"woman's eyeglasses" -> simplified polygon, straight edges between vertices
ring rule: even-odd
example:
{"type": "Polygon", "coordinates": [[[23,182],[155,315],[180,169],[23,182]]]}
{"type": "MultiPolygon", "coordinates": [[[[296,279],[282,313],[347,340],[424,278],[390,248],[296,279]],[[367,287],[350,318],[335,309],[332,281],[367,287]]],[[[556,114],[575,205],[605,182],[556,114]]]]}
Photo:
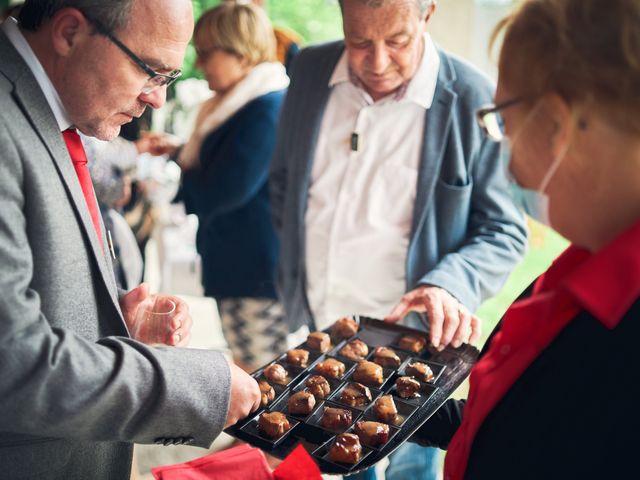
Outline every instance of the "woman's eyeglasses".
{"type": "Polygon", "coordinates": [[[479,125],[491,140],[498,142],[503,141],[506,135],[504,124],[500,111],[527,99],[528,97],[521,96],[498,104],[489,105],[479,109],[476,112],[476,119],[479,125]]]}

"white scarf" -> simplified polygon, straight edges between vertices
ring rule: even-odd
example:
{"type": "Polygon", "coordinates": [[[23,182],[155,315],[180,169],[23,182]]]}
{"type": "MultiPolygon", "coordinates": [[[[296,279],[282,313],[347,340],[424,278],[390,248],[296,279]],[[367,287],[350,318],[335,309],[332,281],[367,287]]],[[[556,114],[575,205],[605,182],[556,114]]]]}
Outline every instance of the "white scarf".
{"type": "Polygon", "coordinates": [[[254,67],[232,90],[222,97],[215,95],[203,103],[198,114],[195,128],[190,138],[181,151],[179,157],[179,164],[184,168],[190,168],[198,163],[200,151],[203,140],[249,102],[268,93],[285,89],[289,84],[289,79],[286,74],[284,66],[275,62],[264,62],[254,67]]]}

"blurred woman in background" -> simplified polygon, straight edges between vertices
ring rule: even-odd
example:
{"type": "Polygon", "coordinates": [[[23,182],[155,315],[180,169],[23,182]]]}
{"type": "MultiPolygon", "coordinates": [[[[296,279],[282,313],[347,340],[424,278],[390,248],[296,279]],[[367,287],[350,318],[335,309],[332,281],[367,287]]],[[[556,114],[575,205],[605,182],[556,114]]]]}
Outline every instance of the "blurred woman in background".
{"type": "Polygon", "coordinates": [[[279,245],[271,220],[268,186],[268,166],[272,154],[279,111],[289,81],[283,66],[275,61],[275,40],[271,24],[263,10],[249,3],[225,2],[203,14],[195,27],[194,42],[198,55],[197,64],[215,95],[204,103],[200,109],[192,136],[179,153],[178,161],[183,170],[182,195],[188,212],[199,216],[197,247],[202,258],[205,295],[215,298],[218,304],[224,333],[237,363],[253,369],[270,360],[286,349],[287,328],[283,320],[282,308],[276,299],[274,280],[279,245]]]}
{"type": "Polygon", "coordinates": [[[525,0],[516,13],[501,24],[505,35],[500,57],[496,104],[478,112],[478,118],[491,138],[511,148],[509,169],[529,212],[570,240],[572,244],[537,281],[530,296],[511,305],[471,373],[468,402],[449,400],[419,431],[415,438],[423,444],[448,448],[444,479],[507,479],[628,478],[637,475],[637,433],[640,428],[638,409],[640,358],[636,353],[640,330],[640,0],[525,0]]]}

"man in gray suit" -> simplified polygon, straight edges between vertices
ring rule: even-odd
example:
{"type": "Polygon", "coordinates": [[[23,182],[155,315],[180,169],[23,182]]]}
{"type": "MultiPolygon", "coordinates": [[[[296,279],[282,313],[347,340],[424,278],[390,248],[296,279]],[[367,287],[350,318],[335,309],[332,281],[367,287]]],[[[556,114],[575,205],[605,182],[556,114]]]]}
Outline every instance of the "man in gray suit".
{"type": "MultiPolygon", "coordinates": [[[[27,0],[17,21],[11,17],[0,28],[0,362],[0,478],[67,479],[129,479],[133,443],[191,444],[207,448],[224,427],[233,423],[259,405],[260,396],[256,381],[215,352],[169,347],[152,347],[127,337],[137,305],[148,295],[143,286],[121,297],[116,288],[107,247],[107,238],[99,217],[92,218],[89,205],[95,200],[91,187],[82,178],[65,145],[68,134],[84,133],[107,141],[117,135],[121,125],[140,115],[147,106],[157,108],[165,102],[166,85],[175,79],[194,25],[190,0],[27,0]]],[[[184,302],[178,302],[178,319],[170,345],[184,346],[188,340],[191,320],[184,302]]]]}
{"type": "MultiPolygon", "coordinates": [[[[434,0],[342,0],[344,41],[304,49],[293,62],[289,91],[284,104],[271,171],[272,205],[275,221],[281,235],[280,291],[292,329],[305,325],[323,329],[342,315],[361,314],[397,321],[412,309],[424,311],[429,319],[431,343],[440,350],[450,343],[455,347],[478,338],[481,325],[473,313],[480,303],[498,290],[525,251],[526,233],[523,217],[513,203],[496,144],[485,137],[473,118],[475,110],[492,101],[493,87],[484,76],[465,63],[437,48],[427,32],[427,26],[435,11],[434,0]]],[[[421,462],[423,456],[409,454],[409,461],[420,468],[405,478],[434,478],[426,473],[432,461],[421,462]]]]}

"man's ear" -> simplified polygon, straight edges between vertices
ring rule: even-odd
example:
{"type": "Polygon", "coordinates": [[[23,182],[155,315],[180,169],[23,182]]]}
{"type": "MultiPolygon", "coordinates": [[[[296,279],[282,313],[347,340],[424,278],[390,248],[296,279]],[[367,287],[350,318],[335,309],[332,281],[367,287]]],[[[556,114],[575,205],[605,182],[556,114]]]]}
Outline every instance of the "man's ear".
{"type": "Polygon", "coordinates": [[[554,158],[557,158],[565,152],[571,143],[576,132],[576,118],[571,107],[566,100],[556,93],[546,93],[541,99],[543,110],[547,116],[547,119],[550,123],[549,133],[550,132],[549,144],[554,158]]]}
{"type": "Polygon", "coordinates": [[[428,8],[425,14],[424,13],[424,17],[425,29],[431,20],[437,9],[437,5],[435,1],[428,7],[428,8]]]}
{"type": "Polygon", "coordinates": [[[84,15],[78,10],[74,8],[63,8],[54,15],[51,20],[51,27],[50,32],[52,45],[57,54],[61,56],[68,56],[79,43],[87,36],[91,33],[91,26],[84,15]]]}

